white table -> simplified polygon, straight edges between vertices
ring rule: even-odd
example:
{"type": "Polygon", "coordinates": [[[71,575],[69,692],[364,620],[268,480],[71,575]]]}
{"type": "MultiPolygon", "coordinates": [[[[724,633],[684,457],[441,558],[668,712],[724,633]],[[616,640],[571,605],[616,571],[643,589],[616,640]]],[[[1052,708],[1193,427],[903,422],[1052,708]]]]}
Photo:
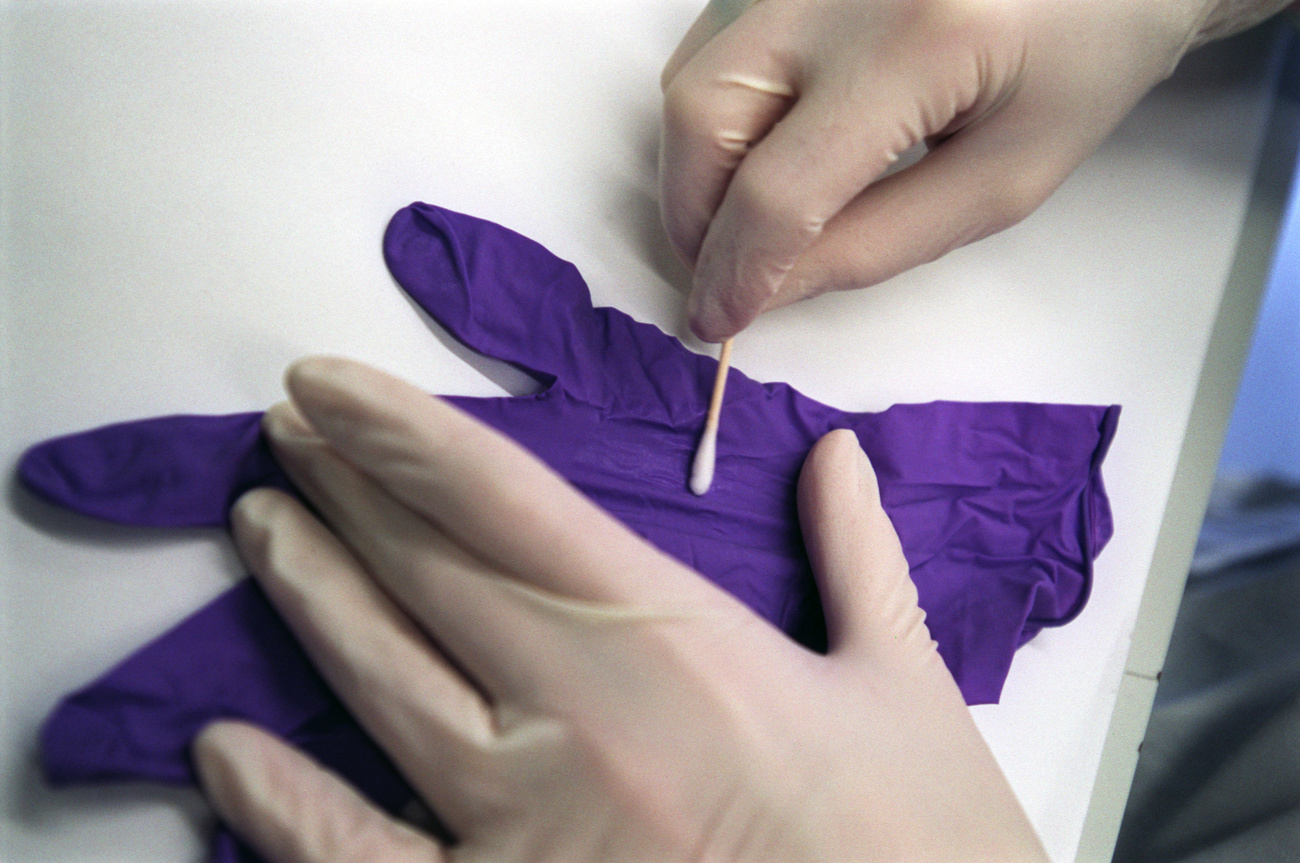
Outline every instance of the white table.
{"type": "MultiPolygon", "coordinates": [[[[583,270],[596,299],[684,336],[680,270],[658,228],[654,174],[661,65],[697,10],[698,0],[249,3],[11,3],[4,7],[3,281],[0,460],[7,468],[30,442],[114,420],[168,413],[261,409],[279,398],[279,373],[292,358],[317,351],[350,354],[413,379],[431,391],[489,396],[520,384],[433,334],[391,284],[380,257],[379,236],[391,212],[417,198],[493,219],[539,240],[583,270]]],[[[736,345],[735,364],[758,380],[786,380],[813,397],[850,410],[872,410],[907,401],[1016,399],[1124,405],[1118,435],[1105,466],[1117,533],[1097,564],[1092,603],[1074,624],[1043,634],[1019,652],[1001,705],[977,708],[977,719],[1055,861],[1107,859],[1223,430],[1281,207],[1281,190],[1255,181],[1258,165],[1289,168],[1286,146],[1265,146],[1277,67],[1267,39],[1253,38],[1190,59],[1041,210],[1017,228],[869,291],[830,297],[760,319],[736,345]]],[[[11,487],[0,520],[2,859],[8,860],[198,860],[208,815],[195,794],[132,786],[51,792],[35,771],[33,732],[54,701],[230,585],[241,574],[225,539],[214,532],[149,532],[97,525],[56,512],[11,487]]]]}

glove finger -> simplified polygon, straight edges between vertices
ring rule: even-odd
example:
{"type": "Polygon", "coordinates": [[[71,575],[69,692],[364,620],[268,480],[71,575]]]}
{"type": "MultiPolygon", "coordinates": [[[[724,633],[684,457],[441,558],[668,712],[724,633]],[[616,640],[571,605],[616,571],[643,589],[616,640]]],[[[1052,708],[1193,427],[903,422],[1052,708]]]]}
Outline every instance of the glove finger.
{"type": "Polygon", "coordinates": [[[225,525],[230,506],[246,489],[266,484],[284,487],[284,479],[259,434],[260,413],[246,413],[222,416],[170,416],[111,425],[43,442],[26,451],[19,464],[18,475],[25,487],[43,499],[79,513],[123,524],[165,527],[205,527],[225,525]]]}
{"type": "Polygon", "coordinates": [[[566,599],[620,605],[661,604],[665,595],[687,606],[727,601],[727,596],[624,527],[522,447],[441,400],[431,398],[405,382],[357,363],[333,358],[314,358],[296,363],[286,378],[292,398],[314,430],[327,440],[331,448],[413,512],[427,518],[472,555],[520,582],[566,599]]]}
{"type": "Polygon", "coordinates": [[[716,22],[707,19],[714,14],[706,9],[691,38],[709,37],[673,75],[665,91],[659,177],[662,212],[667,233],[683,260],[695,262],[710,222],[722,201],[734,173],[749,151],[787,111],[795,95],[792,70],[768,42],[750,14],[727,26],[721,24],[711,33],[707,32],[716,22]]]}
{"type": "Polygon", "coordinates": [[[334,692],[393,760],[405,768],[419,766],[406,776],[455,832],[467,828],[476,799],[457,778],[470,778],[478,755],[494,737],[492,711],[482,696],[439,651],[328,530],[296,500],[276,491],[258,490],[240,499],[232,516],[236,542],[245,561],[334,692]]]}
{"type": "Polygon", "coordinates": [[[884,652],[929,653],[937,663],[940,659],[929,634],[897,533],[881,504],[875,474],[853,431],[839,430],[827,434],[810,450],[798,482],[799,515],[804,538],[825,610],[831,654],[878,657],[884,652]]]}
{"type": "Polygon", "coordinates": [[[194,741],[193,756],[203,790],[219,817],[266,859],[280,863],[431,863],[450,859],[433,840],[379,811],[337,776],[268,733],[242,723],[224,721],[208,726],[194,741]]]}

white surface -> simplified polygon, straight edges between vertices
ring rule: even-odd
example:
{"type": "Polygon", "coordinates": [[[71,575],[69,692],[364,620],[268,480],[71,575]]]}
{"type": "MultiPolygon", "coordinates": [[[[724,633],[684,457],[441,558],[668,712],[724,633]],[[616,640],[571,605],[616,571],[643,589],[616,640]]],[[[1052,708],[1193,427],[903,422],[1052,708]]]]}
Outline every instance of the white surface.
{"type": "MultiPolygon", "coordinates": [[[[23,447],[42,438],[111,421],[170,412],[222,412],[262,408],[278,398],[278,374],[294,356],[338,352],[376,363],[441,393],[492,394],[501,390],[431,332],[391,283],[379,254],[380,233],[393,211],[418,198],[503,222],[578,264],[602,303],[682,335],[681,272],[659,230],[654,188],[659,67],[697,11],[697,0],[429,3],[10,3],[4,17],[3,284],[0,462],[10,466],[23,447]]],[[[1261,50],[1234,66],[1227,55],[1200,60],[1151,98],[1042,210],[1018,228],[867,292],[839,295],[766,316],[736,342],[734,365],[758,379],[787,380],[811,396],[854,411],[929,399],[1023,399],[1124,405],[1118,434],[1105,467],[1117,534],[1098,562],[1091,605],[1073,625],[1043,634],[1019,653],[1001,705],[978,708],[976,717],[1056,861],[1073,859],[1214,317],[1237,241],[1269,95],[1261,50]]],[[[120,788],[55,793],[42,787],[33,762],[35,728],[55,700],[223,589],[239,574],[225,541],[216,533],[153,533],[95,525],[53,512],[10,489],[0,524],[2,860],[198,860],[206,817],[193,795],[120,788]]]]}

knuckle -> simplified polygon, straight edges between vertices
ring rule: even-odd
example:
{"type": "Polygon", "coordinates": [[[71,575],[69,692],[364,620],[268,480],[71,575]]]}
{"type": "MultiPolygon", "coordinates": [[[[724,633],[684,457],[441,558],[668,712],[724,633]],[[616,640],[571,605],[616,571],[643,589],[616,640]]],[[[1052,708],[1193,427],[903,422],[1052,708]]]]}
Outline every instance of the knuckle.
{"type": "Polygon", "coordinates": [[[793,182],[787,182],[757,170],[738,172],[727,194],[735,194],[737,208],[751,224],[768,225],[774,230],[804,245],[819,236],[827,221],[825,217],[815,212],[793,182]]]}
{"type": "Polygon", "coordinates": [[[744,134],[734,130],[723,128],[717,128],[711,134],[710,143],[713,148],[732,160],[745,157],[751,146],[751,140],[744,134]]]}
{"type": "Polygon", "coordinates": [[[749,152],[756,139],[758,119],[752,113],[737,109],[737,105],[716,87],[692,80],[683,73],[669,87],[664,96],[664,118],[665,130],[669,138],[689,142],[694,146],[703,146],[716,153],[720,162],[734,165],[749,152]]]}

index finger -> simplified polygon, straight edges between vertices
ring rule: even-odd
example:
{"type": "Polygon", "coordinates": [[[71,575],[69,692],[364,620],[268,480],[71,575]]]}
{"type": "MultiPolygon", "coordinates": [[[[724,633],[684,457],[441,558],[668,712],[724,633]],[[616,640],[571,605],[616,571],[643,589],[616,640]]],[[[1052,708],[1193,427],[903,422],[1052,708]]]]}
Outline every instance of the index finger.
{"type": "Polygon", "coordinates": [[[710,222],[723,199],[732,176],[749,151],[786,112],[794,96],[790,70],[781,51],[772,49],[751,12],[729,24],[710,5],[692,28],[664,71],[664,122],[660,153],[659,183],[663,221],[669,237],[682,258],[693,265],[710,222]]]}
{"type": "Polygon", "coordinates": [[[341,456],[411,510],[429,519],[471,552],[505,572],[545,589],[573,599],[620,603],[652,602],[668,593],[680,600],[706,597],[718,591],[626,528],[521,446],[446,403],[397,378],[342,358],[316,357],[296,362],[286,375],[286,386],[295,405],[315,430],[341,456]]]}

